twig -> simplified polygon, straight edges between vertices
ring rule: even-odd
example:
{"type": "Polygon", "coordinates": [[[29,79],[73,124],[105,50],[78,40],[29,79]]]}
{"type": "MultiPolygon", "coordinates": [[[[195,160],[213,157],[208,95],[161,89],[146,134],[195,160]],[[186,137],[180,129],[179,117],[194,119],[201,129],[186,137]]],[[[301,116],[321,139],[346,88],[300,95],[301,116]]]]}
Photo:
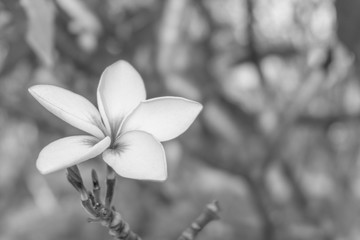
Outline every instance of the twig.
{"type": "Polygon", "coordinates": [[[247,186],[249,191],[253,206],[254,206],[259,216],[261,221],[262,229],[261,235],[263,240],[272,240],[276,239],[276,225],[273,220],[271,213],[266,200],[267,200],[266,195],[267,192],[265,188],[264,178],[257,176],[251,175],[246,172],[240,176],[247,186]]]}
{"type": "Polygon", "coordinates": [[[212,221],[219,219],[219,215],[220,207],[218,201],[214,201],[211,203],[209,203],[203,211],[195,221],[185,230],[182,233],[178,240],[194,240],[195,238],[204,227],[212,221]]]}

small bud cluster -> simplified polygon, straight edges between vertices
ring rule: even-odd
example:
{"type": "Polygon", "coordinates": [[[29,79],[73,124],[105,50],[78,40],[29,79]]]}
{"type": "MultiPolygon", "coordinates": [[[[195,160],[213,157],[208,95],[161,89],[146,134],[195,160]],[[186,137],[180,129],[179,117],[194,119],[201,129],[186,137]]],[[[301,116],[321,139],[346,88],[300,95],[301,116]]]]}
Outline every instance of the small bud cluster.
{"type": "Polygon", "coordinates": [[[84,185],[80,172],[76,165],[67,169],[67,178],[74,188],[80,193],[82,206],[83,206],[87,213],[92,217],[87,220],[90,222],[100,222],[104,226],[106,226],[109,230],[109,234],[115,238],[113,239],[124,240],[142,240],[138,235],[131,231],[129,224],[127,223],[115,209],[115,207],[111,205],[114,193],[115,182],[116,180],[114,171],[110,168],[108,168],[106,182],[107,188],[106,190],[105,203],[102,202],[100,198],[100,190],[101,190],[97,174],[95,170],[92,170],[91,176],[92,174],[93,190],[89,192],[84,185]]]}

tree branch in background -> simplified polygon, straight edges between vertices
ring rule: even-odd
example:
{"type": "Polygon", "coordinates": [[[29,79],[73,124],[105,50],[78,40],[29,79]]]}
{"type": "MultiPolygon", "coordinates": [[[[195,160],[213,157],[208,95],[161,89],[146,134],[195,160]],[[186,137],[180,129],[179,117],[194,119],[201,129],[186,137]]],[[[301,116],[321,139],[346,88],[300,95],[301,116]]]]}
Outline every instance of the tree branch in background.
{"type": "Polygon", "coordinates": [[[219,215],[220,207],[218,202],[214,200],[214,202],[208,204],[206,207],[196,220],[185,230],[182,233],[178,240],[194,240],[199,233],[208,224],[213,221],[219,219],[219,215]]]}
{"type": "Polygon", "coordinates": [[[248,46],[250,53],[250,57],[251,61],[254,65],[258,73],[259,77],[262,87],[263,92],[268,100],[271,100],[272,98],[270,86],[269,86],[264,73],[261,67],[261,59],[259,56],[256,43],[256,38],[255,27],[256,21],[254,13],[254,0],[247,0],[246,3],[248,16],[247,31],[248,42],[248,46]]]}
{"type": "MultiPolygon", "coordinates": [[[[210,153],[209,149],[214,149],[206,144],[205,149],[199,151],[184,143],[188,150],[193,152],[196,155],[200,154],[199,159],[202,159],[207,164],[218,169],[221,169],[240,178],[246,185],[255,210],[261,223],[261,233],[262,239],[270,240],[275,239],[276,229],[271,218],[271,213],[267,205],[265,185],[263,183],[264,176],[255,169],[255,165],[245,163],[250,161],[244,160],[243,151],[239,151],[233,154],[233,158],[231,157],[219,161],[219,157],[217,153],[213,151],[210,153]]],[[[210,74],[207,66],[211,66],[215,52],[211,41],[211,37],[204,39],[202,46],[206,57],[204,60],[204,74],[206,74],[207,84],[211,86],[211,95],[209,98],[214,99],[214,94],[221,104],[229,113],[235,122],[239,123],[239,127],[246,126],[246,130],[255,135],[260,135],[262,134],[257,125],[256,116],[242,110],[240,106],[230,101],[224,92],[222,92],[214,75],[210,74]]],[[[254,42],[255,38],[253,26],[253,6],[251,0],[248,7],[250,9],[248,26],[249,36],[248,42],[249,46],[252,50],[249,54],[249,59],[254,62],[262,82],[264,92],[269,98],[265,78],[260,67],[260,60],[257,54],[257,50],[254,42]]],[[[197,1],[195,5],[212,31],[217,30],[217,25],[210,12],[204,4],[207,1],[197,1]]],[[[209,127],[205,123],[203,130],[212,136],[206,139],[219,139],[209,127]]],[[[238,145],[233,147],[237,150],[242,147],[238,145]]],[[[203,139],[207,143],[212,144],[203,139]]]]}
{"type": "Polygon", "coordinates": [[[158,50],[156,62],[157,69],[160,75],[163,79],[167,79],[171,78],[172,71],[171,60],[174,55],[174,49],[176,49],[180,39],[182,29],[180,24],[183,22],[185,11],[189,1],[187,0],[177,1],[179,0],[171,0],[167,1],[164,7],[162,19],[160,26],[158,38],[158,50]]]}

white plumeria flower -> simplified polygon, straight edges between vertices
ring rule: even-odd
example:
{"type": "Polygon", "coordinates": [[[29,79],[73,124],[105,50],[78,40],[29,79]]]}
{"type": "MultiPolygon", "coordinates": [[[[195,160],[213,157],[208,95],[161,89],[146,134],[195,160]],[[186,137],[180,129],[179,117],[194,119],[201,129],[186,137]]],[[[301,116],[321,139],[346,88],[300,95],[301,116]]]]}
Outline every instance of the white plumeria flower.
{"type": "Polygon", "coordinates": [[[178,97],[162,97],[146,100],[146,93],[141,75],[128,63],[120,60],[105,69],[101,77],[97,91],[97,101],[99,110],[84,97],[62,88],[49,85],[40,85],[32,86],[29,91],[35,99],[53,114],[90,135],[72,136],[63,138],[53,142],[42,149],[36,163],[37,167],[41,173],[45,174],[69,167],[95,157],[102,153],[103,160],[114,169],[116,173],[127,178],[146,180],[157,180],[161,181],[167,179],[167,165],[164,150],[161,142],[175,138],[184,132],[192,123],[202,109],[202,105],[194,101],[178,97]]]}

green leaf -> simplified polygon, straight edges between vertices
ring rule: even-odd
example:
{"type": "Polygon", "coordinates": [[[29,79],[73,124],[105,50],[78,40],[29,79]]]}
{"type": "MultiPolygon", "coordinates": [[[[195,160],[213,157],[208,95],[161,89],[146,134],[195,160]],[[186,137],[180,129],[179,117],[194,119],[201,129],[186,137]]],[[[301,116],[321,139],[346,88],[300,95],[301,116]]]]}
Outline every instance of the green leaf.
{"type": "Polygon", "coordinates": [[[53,66],[54,31],[54,25],[55,9],[52,1],[46,0],[21,0],[21,4],[26,12],[28,19],[28,26],[26,36],[26,40],[32,49],[44,64],[48,66],[53,66]]]}

